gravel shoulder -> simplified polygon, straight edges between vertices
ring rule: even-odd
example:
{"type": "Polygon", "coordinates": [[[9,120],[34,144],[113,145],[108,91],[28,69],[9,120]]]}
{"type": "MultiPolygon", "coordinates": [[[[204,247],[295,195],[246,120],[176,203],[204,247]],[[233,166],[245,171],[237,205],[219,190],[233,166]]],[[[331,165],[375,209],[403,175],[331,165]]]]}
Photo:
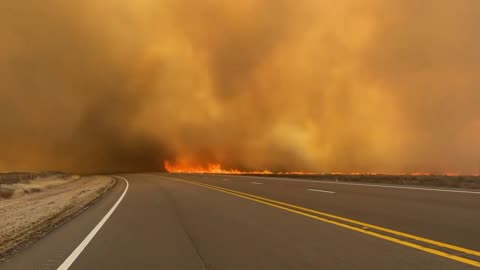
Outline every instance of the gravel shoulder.
{"type": "Polygon", "coordinates": [[[116,180],[112,177],[104,176],[93,176],[85,177],[75,176],[55,176],[40,177],[33,180],[19,181],[0,185],[0,258],[5,258],[13,253],[21,247],[27,245],[35,240],[40,238],[55,228],[59,226],[73,216],[81,211],[107,191],[114,185],[116,180]]]}

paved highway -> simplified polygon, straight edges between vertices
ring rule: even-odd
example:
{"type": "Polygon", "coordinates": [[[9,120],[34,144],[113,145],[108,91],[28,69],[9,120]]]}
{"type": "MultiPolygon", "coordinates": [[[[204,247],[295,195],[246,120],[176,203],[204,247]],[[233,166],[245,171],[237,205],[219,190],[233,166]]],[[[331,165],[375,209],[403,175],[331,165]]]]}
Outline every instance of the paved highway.
{"type": "Polygon", "coordinates": [[[239,269],[449,269],[480,269],[480,192],[448,189],[370,185],[240,176],[201,175],[137,174],[122,175],[114,189],[92,207],[31,246],[21,251],[8,261],[0,264],[0,269],[239,269]]]}

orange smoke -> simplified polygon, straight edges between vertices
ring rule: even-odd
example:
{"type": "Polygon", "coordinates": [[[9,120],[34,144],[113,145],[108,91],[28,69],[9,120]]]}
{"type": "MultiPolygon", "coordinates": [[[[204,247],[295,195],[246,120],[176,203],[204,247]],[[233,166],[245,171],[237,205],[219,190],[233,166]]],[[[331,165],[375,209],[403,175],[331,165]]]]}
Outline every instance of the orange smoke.
{"type": "Polygon", "coordinates": [[[442,1],[434,0],[414,1],[396,0],[280,1],[108,0],[61,1],[55,0],[33,1],[2,0],[0,7],[0,171],[65,171],[91,173],[158,171],[164,160],[170,160],[165,169],[173,172],[234,173],[267,169],[266,173],[309,171],[325,173],[341,172],[365,175],[376,173],[389,174],[480,174],[480,58],[480,0],[442,1]],[[109,11],[107,24],[104,12],[109,11]]]}

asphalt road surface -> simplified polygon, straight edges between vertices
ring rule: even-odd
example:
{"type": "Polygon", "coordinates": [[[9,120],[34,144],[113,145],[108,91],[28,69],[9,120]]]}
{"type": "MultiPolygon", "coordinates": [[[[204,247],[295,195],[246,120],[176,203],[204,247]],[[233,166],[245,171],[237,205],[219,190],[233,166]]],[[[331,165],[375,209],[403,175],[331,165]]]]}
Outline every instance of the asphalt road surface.
{"type": "Polygon", "coordinates": [[[379,185],[357,185],[341,183],[238,176],[146,174],[122,175],[114,189],[90,208],[69,222],[0,265],[0,270],[19,269],[240,269],[408,269],[478,269],[480,265],[480,192],[435,188],[429,189],[379,185]]]}

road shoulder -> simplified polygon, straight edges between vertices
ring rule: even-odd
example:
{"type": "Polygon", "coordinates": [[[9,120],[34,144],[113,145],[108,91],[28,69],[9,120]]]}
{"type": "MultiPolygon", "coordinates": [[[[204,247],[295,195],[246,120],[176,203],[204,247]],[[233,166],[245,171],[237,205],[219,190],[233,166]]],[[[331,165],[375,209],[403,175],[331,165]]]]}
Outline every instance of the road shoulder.
{"type": "Polygon", "coordinates": [[[60,265],[91,230],[112,206],[121,194],[125,187],[125,183],[117,180],[115,185],[107,192],[82,208],[73,215],[59,223],[46,235],[34,243],[17,252],[7,260],[0,263],[0,268],[5,270],[12,269],[52,269],[56,266],[60,265]]]}

